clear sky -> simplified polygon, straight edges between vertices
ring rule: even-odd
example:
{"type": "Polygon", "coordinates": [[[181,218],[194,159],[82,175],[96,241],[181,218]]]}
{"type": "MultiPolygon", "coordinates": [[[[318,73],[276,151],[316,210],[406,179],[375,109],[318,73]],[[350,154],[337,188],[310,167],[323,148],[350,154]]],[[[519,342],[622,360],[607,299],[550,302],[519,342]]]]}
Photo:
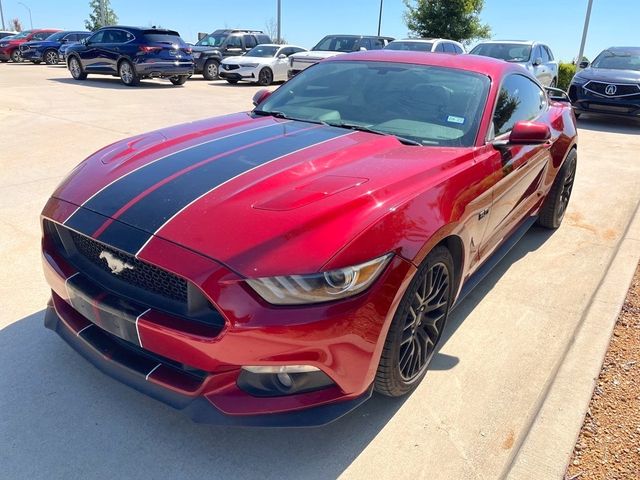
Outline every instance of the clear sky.
{"type": "MultiPolygon", "coordinates": [[[[111,0],[112,6],[118,15],[121,24],[149,26],[157,25],[178,30],[186,41],[196,41],[198,32],[209,32],[218,28],[231,27],[249,28],[265,30],[267,22],[276,16],[276,0],[111,0]]],[[[481,19],[491,26],[494,39],[535,39],[548,43],[557,57],[568,61],[577,56],[587,4],[587,0],[486,0],[481,19]]],[[[342,33],[375,34],[377,30],[379,0],[282,0],[282,35],[288,42],[310,48],[325,34],[342,33]]],[[[591,59],[604,48],[615,45],[640,45],[640,0],[595,0],[585,54],[591,59]]],[[[89,14],[88,0],[22,0],[31,9],[34,27],[54,27],[66,29],[83,29],[83,21],[89,14]]],[[[384,0],[382,34],[399,38],[407,37],[407,29],[402,17],[405,9],[402,0],[384,0]]],[[[25,7],[15,0],[0,0],[4,6],[5,22],[17,16],[25,29],[29,27],[29,16],[25,7]]]]}

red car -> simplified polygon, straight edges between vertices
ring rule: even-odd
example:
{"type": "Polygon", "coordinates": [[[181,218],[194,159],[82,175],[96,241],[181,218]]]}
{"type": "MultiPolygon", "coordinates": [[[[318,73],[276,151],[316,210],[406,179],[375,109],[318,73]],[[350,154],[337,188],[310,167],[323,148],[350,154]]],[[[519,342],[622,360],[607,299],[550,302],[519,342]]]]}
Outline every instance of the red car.
{"type": "Polygon", "coordinates": [[[30,30],[26,30],[7,38],[0,39],[0,62],[7,62],[10,60],[17,63],[22,61],[19,46],[26,42],[43,40],[45,39],[54,33],[62,31],[58,29],[34,29],[30,30]]]}
{"type": "Polygon", "coordinates": [[[97,367],[112,376],[187,413],[196,421],[224,424],[301,426],[325,424],[347,413],[376,391],[394,397],[410,392],[424,376],[452,308],[535,221],[547,228],[558,228],[570,197],[576,169],[576,123],[569,103],[551,99],[533,76],[520,66],[489,58],[390,51],[376,51],[337,56],[307,69],[271,94],[264,90],[254,96],[255,110],[173,127],[124,140],[103,148],[81,163],[56,190],[42,212],[44,273],[53,291],[44,322],[97,367]]]}

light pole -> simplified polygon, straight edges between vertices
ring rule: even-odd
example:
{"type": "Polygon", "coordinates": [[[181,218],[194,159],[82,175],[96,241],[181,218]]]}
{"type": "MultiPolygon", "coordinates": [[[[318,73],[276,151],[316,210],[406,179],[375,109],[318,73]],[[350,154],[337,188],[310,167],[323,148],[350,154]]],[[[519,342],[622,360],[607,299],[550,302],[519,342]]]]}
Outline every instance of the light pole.
{"type": "Polygon", "coordinates": [[[19,4],[23,6],[28,10],[30,22],[30,28],[33,29],[32,16],[30,8],[25,4],[21,2],[16,2],[19,4]]]}
{"type": "Polygon", "coordinates": [[[276,43],[280,44],[281,42],[281,0],[277,0],[277,38],[276,43]]]}
{"type": "Polygon", "coordinates": [[[580,70],[580,64],[582,61],[587,35],[590,19],[592,7],[593,0],[588,0],[588,3],[583,32],[579,53],[576,62],[576,72],[580,70]]]}
{"type": "Polygon", "coordinates": [[[383,8],[383,0],[380,0],[379,18],[378,22],[378,26],[377,35],[380,36],[381,28],[381,23],[383,8]]]}
{"type": "Polygon", "coordinates": [[[2,0],[0,0],[0,14],[2,26],[2,29],[5,30],[4,14],[3,13],[2,0]]]}

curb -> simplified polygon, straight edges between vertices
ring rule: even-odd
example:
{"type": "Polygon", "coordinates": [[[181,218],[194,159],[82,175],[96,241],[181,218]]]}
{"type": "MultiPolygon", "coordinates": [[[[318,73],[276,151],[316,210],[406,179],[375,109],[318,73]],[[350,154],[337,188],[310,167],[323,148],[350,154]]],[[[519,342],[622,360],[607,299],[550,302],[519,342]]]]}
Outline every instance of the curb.
{"type": "Polygon", "coordinates": [[[552,373],[545,389],[541,394],[530,420],[529,425],[500,477],[519,480],[538,478],[551,479],[563,479],[586,414],[618,316],[621,310],[640,258],[640,201],[636,206],[632,219],[614,250],[608,266],[570,341],[552,373]]]}

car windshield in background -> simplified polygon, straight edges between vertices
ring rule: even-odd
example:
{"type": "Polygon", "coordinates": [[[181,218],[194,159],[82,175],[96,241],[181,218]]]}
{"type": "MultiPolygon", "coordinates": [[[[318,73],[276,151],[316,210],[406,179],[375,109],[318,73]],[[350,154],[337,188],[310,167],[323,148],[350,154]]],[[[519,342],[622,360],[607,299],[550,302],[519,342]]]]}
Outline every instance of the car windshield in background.
{"type": "Polygon", "coordinates": [[[185,43],[178,34],[162,33],[145,33],[144,36],[147,41],[151,43],[158,43],[174,45],[179,45],[180,47],[184,47],[187,45],[185,43]]]}
{"type": "Polygon", "coordinates": [[[391,50],[414,51],[423,51],[430,52],[434,44],[430,42],[395,41],[388,44],[384,49],[391,50]]]}
{"type": "Polygon", "coordinates": [[[474,143],[490,83],[489,78],[481,74],[448,68],[387,62],[337,61],[317,64],[294,77],[286,84],[271,95],[255,113],[328,124],[346,128],[371,130],[377,133],[391,135],[423,145],[467,147],[474,143]]]}
{"type": "Polygon", "coordinates": [[[31,32],[31,30],[26,30],[28,31],[23,31],[13,36],[12,39],[19,39],[26,38],[31,32]]]}
{"type": "Polygon", "coordinates": [[[471,54],[485,56],[503,60],[510,62],[525,62],[529,61],[531,54],[531,45],[518,44],[496,43],[495,44],[487,43],[478,45],[470,52],[471,54]]]}
{"type": "Polygon", "coordinates": [[[210,34],[212,35],[207,35],[201,39],[196,43],[196,46],[206,46],[217,47],[221,46],[223,42],[224,42],[228,35],[222,34],[210,34]]]}
{"type": "Polygon", "coordinates": [[[52,41],[56,42],[61,40],[67,33],[68,32],[58,32],[56,33],[55,33],[46,38],[46,41],[52,41]]]}
{"type": "Polygon", "coordinates": [[[591,66],[597,68],[623,70],[633,70],[640,71],[640,54],[633,54],[624,52],[618,53],[610,51],[604,51],[594,60],[591,66]]]}
{"type": "Polygon", "coordinates": [[[312,48],[312,51],[329,51],[348,52],[352,52],[356,50],[356,45],[359,39],[360,38],[354,37],[348,37],[326,37],[320,41],[317,45],[312,48]]]}
{"type": "Polygon", "coordinates": [[[279,49],[281,47],[273,46],[268,46],[258,45],[246,53],[245,55],[251,57],[273,57],[279,49]]]}

